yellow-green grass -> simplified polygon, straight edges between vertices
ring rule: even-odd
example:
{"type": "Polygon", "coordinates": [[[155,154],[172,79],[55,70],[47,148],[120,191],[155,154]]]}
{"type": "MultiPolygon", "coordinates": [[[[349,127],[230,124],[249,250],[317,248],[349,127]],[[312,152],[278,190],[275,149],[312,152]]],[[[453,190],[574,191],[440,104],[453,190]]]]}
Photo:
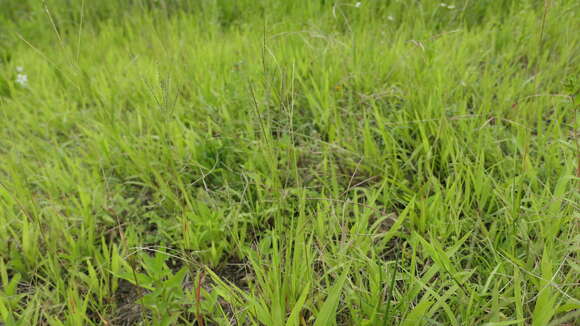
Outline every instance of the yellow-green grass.
{"type": "Polygon", "coordinates": [[[99,0],[0,0],[0,325],[444,325],[564,325],[580,318],[578,138],[579,8],[577,1],[432,1],[216,0],[99,0]]]}

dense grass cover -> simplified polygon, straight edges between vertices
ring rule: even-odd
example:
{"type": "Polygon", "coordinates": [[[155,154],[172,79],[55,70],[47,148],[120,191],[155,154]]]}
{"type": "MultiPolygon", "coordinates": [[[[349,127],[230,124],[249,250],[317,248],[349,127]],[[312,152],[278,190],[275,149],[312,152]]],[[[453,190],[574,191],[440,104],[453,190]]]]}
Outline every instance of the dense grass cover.
{"type": "Polygon", "coordinates": [[[579,7],[578,1],[381,1],[137,0],[0,0],[0,325],[474,325],[572,325],[580,316],[578,133],[579,7]]]}

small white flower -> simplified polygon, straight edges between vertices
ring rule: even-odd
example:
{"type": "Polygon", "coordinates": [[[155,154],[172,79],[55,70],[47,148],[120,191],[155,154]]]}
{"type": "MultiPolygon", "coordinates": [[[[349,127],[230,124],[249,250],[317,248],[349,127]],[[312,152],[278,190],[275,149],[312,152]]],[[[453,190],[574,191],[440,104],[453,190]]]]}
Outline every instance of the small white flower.
{"type": "Polygon", "coordinates": [[[16,83],[20,84],[22,86],[27,86],[28,80],[27,75],[25,74],[19,74],[21,73],[17,74],[16,83]]]}
{"type": "Polygon", "coordinates": [[[387,19],[390,21],[394,21],[394,17],[390,15],[386,17],[388,18],[387,19]]]}
{"type": "Polygon", "coordinates": [[[443,7],[447,7],[447,4],[445,3],[441,3],[440,6],[443,7]]]}
{"type": "Polygon", "coordinates": [[[362,3],[359,1],[360,2],[356,2],[355,7],[357,8],[361,7],[362,3]]]}
{"type": "Polygon", "coordinates": [[[455,9],[455,6],[453,5],[448,5],[447,8],[450,9],[455,9]]]}
{"type": "Polygon", "coordinates": [[[17,72],[23,72],[24,68],[21,66],[17,66],[16,69],[17,72]]]}

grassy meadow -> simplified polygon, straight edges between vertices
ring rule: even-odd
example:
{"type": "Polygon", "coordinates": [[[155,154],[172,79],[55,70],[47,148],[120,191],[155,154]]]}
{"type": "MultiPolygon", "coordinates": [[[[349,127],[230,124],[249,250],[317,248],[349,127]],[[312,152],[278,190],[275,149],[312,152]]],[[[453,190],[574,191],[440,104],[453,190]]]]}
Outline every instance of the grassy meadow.
{"type": "Polygon", "coordinates": [[[580,113],[577,96],[580,88],[580,3],[572,0],[450,0],[440,1],[350,0],[0,0],[0,325],[214,325],[319,326],[332,325],[571,326],[580,320],[580,113]]]}

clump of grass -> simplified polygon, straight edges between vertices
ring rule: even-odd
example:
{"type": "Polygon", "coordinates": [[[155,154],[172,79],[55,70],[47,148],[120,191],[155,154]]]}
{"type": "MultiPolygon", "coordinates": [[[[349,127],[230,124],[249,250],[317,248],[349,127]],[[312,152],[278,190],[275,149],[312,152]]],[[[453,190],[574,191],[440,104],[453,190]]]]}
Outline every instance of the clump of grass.
{"type": "Polygon", "coordinates": [[[0,253],[0,322],[9,325],[177,325],[558,325],[574,322],[580,307],[578,252],[578,176],[577,43],[574,1],[545,2],[520,1],[432,3],[364,1],[358,2],[301,1],[105,1],[7,1],[0,19],[0,91],[0,253]]]}

